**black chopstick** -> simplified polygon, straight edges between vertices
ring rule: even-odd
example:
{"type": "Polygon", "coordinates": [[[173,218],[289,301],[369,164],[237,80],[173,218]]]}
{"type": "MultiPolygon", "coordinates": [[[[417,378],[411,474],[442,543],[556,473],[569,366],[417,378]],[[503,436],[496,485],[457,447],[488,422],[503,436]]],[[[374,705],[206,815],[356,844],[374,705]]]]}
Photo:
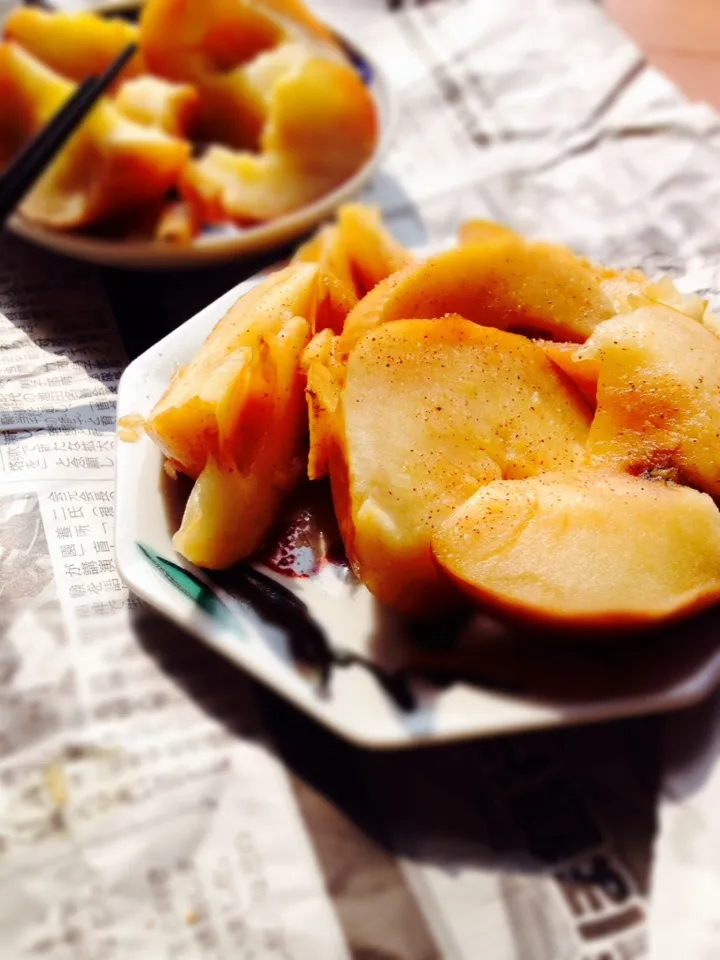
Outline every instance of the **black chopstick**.
{"type": "Polygon", "coordinates": [[[98,100],[117,77],[137,50],[137,44],[129,44],[101,76],[86,78],[73,95],[24,149],[0,178],[0,227],[87,115],[98,100]]]}

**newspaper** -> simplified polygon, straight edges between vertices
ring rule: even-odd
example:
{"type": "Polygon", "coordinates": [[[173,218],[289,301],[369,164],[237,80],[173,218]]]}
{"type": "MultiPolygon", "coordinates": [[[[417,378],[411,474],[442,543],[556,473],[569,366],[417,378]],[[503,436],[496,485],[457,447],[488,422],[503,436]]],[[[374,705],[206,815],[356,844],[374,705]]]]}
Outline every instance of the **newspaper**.
{"type": "Polygon", "coordinates": [[[656,845],[652,899],[650,907],[653,960],[668,960],[681,956],[696,960],[708,960],[717,956],[720,949],[720,878],[717,873],[720,860],[720,820],[718,813],[720,792],[720,697],[716,696],[668,723],[664,744],[664,760],[665,774],[656,845]]]}
{"type": "MultiPolygon", "coordinates": [[[[105,960],[436,960],[623,960],[717,955],[718,898],[711,873],[718,847],[710,796],[720,790],[712,764],[715,705],[670,721],[652,718],[390,755],[361,751],[340,741],[156,615],[126,590],[113,565],[114,390],[128,350],[134,354],[258,266],[247,263],[201,273],[167,276],[116,273],[62,260],[7,237],[0,250],[0,957],[105,960]],[[687,770],[686,724],[697,730],[698,766],[687,770]],[[664,764],[669,771],[656,834],[664,764]],[[698,950],[691,954],[687,929],[695,925],[698,950]]],[[[382,205],[397,236],[411,244],[444,238],[468,215],[496,217],[528,233],[560,240],[603,260],[690,275],[706,293],[720,289],[714,263],[720,263],[720,186],[718,117],[706,107],[687,104],[671,85],[652,71],[591,0],[415,0],[323,0],[316,8],[382,61],[403,102],[395,143],[366,197],[382,205]]]]}

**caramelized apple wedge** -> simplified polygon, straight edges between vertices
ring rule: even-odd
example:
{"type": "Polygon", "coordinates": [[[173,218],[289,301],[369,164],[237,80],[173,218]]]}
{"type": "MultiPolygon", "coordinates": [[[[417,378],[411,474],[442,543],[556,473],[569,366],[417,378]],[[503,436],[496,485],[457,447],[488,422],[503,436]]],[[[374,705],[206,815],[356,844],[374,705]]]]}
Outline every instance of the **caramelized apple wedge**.
{"type": "Polygon", "coordinates": [[[292,165],[281,156],[237,152],[218,146],[212,146],[201,159],[188,164],[181,182],[181,194],[198,210],[198,216],[205,222],[216,223],[231,219],[241,224],[272,220],[307,204],[324,190],[321,186],[298,177],[292,165]]]}
{"type": "Polygon", "coordinates": [[[520,480],[501,480],[486,485],[455,511],[433,536],[432,550],[440,569],[474,600],[524,620],[553,626],[610,628],[647,626],[696,611],[720,599],[720,513],[709,496],[665,481],[651,481],[607,471],[583,471],[551,473],[520,480]]]}
{"type": "Polygon", "coordinates": [[[3,108],[0,112],[0,167],[9,162],[44,125],[73,93],[74,85],[29,55],[15,44],[3,43],[0,47],[0,96],[3,108]]]}
{"type": "Polygon", "coordinates": [[[488,242],[500,239],[518,237],[517,233],[509,227],[496,221],[476,218],[463,222],[458,230],[458,240],[460,245],[468,245],[488,242]]]}
{"type": "MultiPolygon", "coordinates": [[[[122,212],[161,200],[177,181],[181,169],[189,159],[190,147],[187,142],[135,123],[122,116],[112,102],[103,98],[53,161],[20,205],[21,212],[29,219],[47,226],[70,229],[86,226],[122,212]]],[[[0,48],[0,91],[4,97],[0,125],[0,158],[9,159],[13,151],[21,148],[74,90],[74,85],[51,71],[22,49],[12,44],[3,44],[0,48]]]]}
{"type": "Polygon", "coordinates": [[[347,553],[358,576],[378,598],[403,611],[415,614],[453,602],[454,594],[431,560],[430,539],[441,523],[481,485],[502,477],[523,477],[547,470],[570,468],[582,459],[590,417],[584,404],[535,344],[523,337],[479,326],[457,316],[436,320],[399,320],[367,333],[352,350],[333,427],[330,466],[333,499],[347,553]]]}
{"type": "Polygon", "coordinates": [[[274,90],[279,80],[298,71],[312,57],[312,51],[300,43],[284,43],[273,49],[260,54],[248,63],[222,73],[198,73],[193,80],[202,94],[201,108],[197,129],[199,138],[227,146],[256,152],[261,149],[263,131],[268,119],[270,105],[274,90]]]}
{"type": "Polygon", "coordinates": [[[322,51],[326,55],[344,57],[330,29],[324,24],[299,0],[205,0],[201,3],[188,0],[146,0],[140,24],[141,44],[149,69],[161,76],[178,81],[194,81],[203,76],[228,74],[264,52],[272,51],[284,43],[293,42],[322,51]]]}
{"type": "MultiPolygon", "coordinates": [[[[207,0],[201,3],[179,3],[175,0],[149,0],[143,11],[140,30],[143,53],[151,71],[168,80],[193,84],[202,95],[197,122],[197,135],[204,140],[254,150],[258,147],[267,112],[265,85],[274,81],[280,72],[295,66],[298,50],[287,50],[285,32],[269,12],[246,0],[207,0]]],[[[308,54],[300,47],[299,53],[306,59],[308,54]]]]}
{"type": "Polygon", "coordinates": [[[409,264],[381,281],[354,306],[347,316],[338,344],[338,355],[345,360],[356,343],[368,332],[382,323],[382,319],[386,306],[396,289],[404,284],[406,280],[415,274],[417,267],[413,264],[409,264]]]}
{"type": "Polygon", "coordinates": [[[568,340],[583,341],[599,323],[615,312],[592,275],[577,257],[565,248],[542,243],[530,243],[519,237],[507,236],[488,243],[471,244],[430,257],[393,292],[382,313],[381,322],[407,317],[443,316],[446,312],[456,312],[474,322],[507,330],[535,330],[568,340]]]}
{"type": "Polygon", "coordinates": [[[325,272],[332,273],[348,291],[348,295],[358,302],[358,292],[352,272],[352,266],[337,223],[321,226],[311,238],[297,248],[292,258],[292,262],[304,262],[317,263],[325,272]]]}
{"type": "Polygon", "coordinates": [[[189,365],[179,370],[146,422],[146,430],[177,470],[197,479],[174,543],[177,550],[197,565],[216,569],[225,568],[257,551],[277,517],[286,494],[300,477],[306,462],[307,423],[301,358],[309,340],[318,294],[318,266],[311,264],[294,264],[270,275],[241,297],[209,335],[200,352],[189,365]]]}
{"type": "Polygon", "coordinates": [[[335,274],[346,286],[354,291],[356,300],[362,298],[380,282],[405,267],[418,264],[417,257],[399,243],[385,228],[378,208],[356,203],[348,203],[339,208],[336,223],[321,227],[312,238],[299,247],[292,259],[306,262],[317,262],[325,269],[335,274]]]}
{"type": "Polygon", "coordinates": [[[649,473],[676,477],[719,498],[720,491],[720,341],[700,323],[666,307],[647,307],[613,318],[600,326],[575,355],[580,360],[599,362],[598,404],[588,440],[588,457],[591,463],[607,465],[634,473],[649,473]]]}
{"type": "Polygon", "coordinates": [[[308,476],[309,480],[319,480],[328,475],[329,458],[333,440],[333,422],[339,402],[345,367],[337,358],[337,339],[327,327],[314,336],[303,354],[302,365],[306,375],[306,385],[305,392],[307,401],[309,429],[308,476]]]}
{"type": "Polygon", "coordinates": [[[180,246],[190,244],[200,232],[202,226],[195,215],[195,211],[187,204],[181,201],[175,201],[164,204],[153,225],[153,237],[160,242],[180,246]]]}
{"type": "Polygon", "coordinates": [[[597,387],[600,365],[597,359],[577,357],[578,345],[575,343],[535,340],[538,345],[563,374],[567,375],[588,403],[591,409],[595,409],[597,401],[597,387]]]}
{"type": "Polygon", "coordinates": [[[379,209],[360,204],[346,204],[339,209],[337,225],[339,242],[344,249],[360,297],[365,295],[388,276],[406,267],[417,264],[417,257],[399,243],[383,225],[379,209]]]}
{"type": "Polygon", "coordinates": [[[201,139],[251,151],[258,150],[268,111],[268,101],[277,79],[295,70],[310,57],[319,55],[345,64],[346,60],[335,42],[278,8],[284,3],[265,4],[239,0],[206,0],[202,3],[179,3],[175,0],[148,0],[141,19],[141,40],[143,53],[150,71],[175,82],[191,82],[202,94],[198,131],[201,139]]]}
{"type": "Polygon", "coordinates": [[[203,0],[202,4],[190,0],[148,0],[143,9],[140,24],[141,48],[150,71],[174,81],[194,81],[203,75],[225,73],[249,61],[261,52],[270,50],[286,39],[283,28],[269,11],[248,0],[203,0]]]}
{"type": "Polygon", "coordinates": [[[654,281],[640,270],[635,268],[619,270],[588,261],[584,261],[597,280],[601,289],[611,303],[616,314],[629,313],[642,307],[667,307],[701,323],[717,336],[720,336],[720,323],[709,307],[709,303],[696,293],[682,293],[668,275],[654,281]]]}
{"type": "Polygon", "coordinates": [[[612,304],[614,313],[626,312],[631,309],[631,298],[641,295],[644,290],[651,282],[648,276],[636,269],[617,270],[585,259],[584,263],[596,279],[604,294],[612,304]]]}
{"type": "Polygon", "coordinates": [[[308,322],[300,316],[277,320],[272,332],[264,331],[254,342],[231,353],[206,384],[203,399],[214,408],[217,433],[211,451],[190,495],[181,526],[173,540],[174,548],[197,566],[221,570],[251,555],[260,547],[277,518],[285,498],[303,473],[305,458],[306,421],[300,358],[311,334],[308,322]]]}
{"type": "Polygon", "coordinates": [[[653,280],[640,270],[635,268],[619,270],[588,261],[584,261],[596,278],[603,292],[613,304],[615,313],[626,313],[647,306],[657,306],[668,307],[701,323],[705,322],[709,303],[696,293],[683,294],[668,276],[664,276],[658,280],[653,280]]]}
{"type": "Polygon", "coordinates": [[[97,108],[94,114],[47,170],[20,205],[20,210],[26,218],[46,226],[63,229],[75,229],[91,225],[161,199],[175,185],[181,169],[189,155],[189,146],[186,142],[125,120],[108,104],[97,108]]]}
{"type": "MultiPolygon", "coordinates": [[[[63,77],[79,82],[89,76],[102,74],[127,45],[140,41],[138,26],[120,18],[101,17],[89,12],[68,13],[50,12],[27,6],[14,8],[8,15],[4,27],[4,38],[19,45],[30,54],[63,77]]],[[[144,68],[141,55],[137,54],[123,70],[122,77],[127,78],[138,75],[144,68]]]]}
{"type": "Polygon", "coordinates": [[[358,295],[349,260],[336,224],[321,227],[312,238],[296,250],[291,262],[302,262],[317,263],[321,271],[321,282],[324,286],[326,294],[319,307],[315,320],[315,330],[318,332],[326,329],[338,333],[343,329],[347,315],[358,302],[358,295]]]}
{"type": "Polygon", "coordinates": [[[189,84],[178,84],[148,75],[127,80],[122,83],[115,96],[114,103],[122,114],[137,123],[159,129],[170,135],[189,138],[200,109],[200,96],[196,88],[189,84]]]}
{"type": "Polygon", "coordinates": [[[350,350],[356,329],[369,329],[372,325],[405,318],[431,318],[456,313],[476,323],[504,330],[534,331],[541,335],[578,342],[584,341],[598,323],[613,315],[614,310],[589,268],[566,248],[539,243],[530,243],[518,236],[508,235],[451,249],[430,257],[413,270],[406,268],[388,280],[387,294],[374,304],[374,313],[361,300],[362,324],[349,316],[344,347],[350,350]]]}
{"type": "Polygon", "coordinates": [[[262,137],[262,153],[237,152],[221,146],[211,147],[204,156],[188,165],[182,183],[183,193],[200,208],[202,220],[232,219],[244,223],[273,219],[310,203],[344,182],[369,158],[376,140],[376,116],[372,98],[360,79],[349,66],[319,58],[311,58],[298,70],[284,76],[275,84],[262,137]]]}
{"type": "Polygon", "coordinates": [[[417,258],[398,243],[384,227],[378,209],[360,204],[346,204],[340,208],[336,223],[322,227],[314,236],[296,251],[293,260],[303,262],[318,262],[332,291],[333,313],[326,319],[319,318],[316,329],[329,326],[338,334],[343,331],[348,314],[368,292],[390,275],[407,266],[417,264],[417,258]]]}
{"type": "Polygon", "coordinates": [[[241,392],[240,387],[250,368],[246,352],[257,353],[260,343],[279,336],[285,325],[298,316],[306,320],[308,341],[317,298],[318,267],[311,264],[295,264],[271,274],[239,299],[215,327],[194,359],[176,373],[165,393],[152,410],[146,424],[147,431],[167,457],[192,478],[199,476],[210,456],[216,454],[224,428],[227,443],[239,451],[243,444],[243,425],[239,420],[235,437],[232,427],[221,428],[221,421],[227,422],[227,412],[241,392]]]}

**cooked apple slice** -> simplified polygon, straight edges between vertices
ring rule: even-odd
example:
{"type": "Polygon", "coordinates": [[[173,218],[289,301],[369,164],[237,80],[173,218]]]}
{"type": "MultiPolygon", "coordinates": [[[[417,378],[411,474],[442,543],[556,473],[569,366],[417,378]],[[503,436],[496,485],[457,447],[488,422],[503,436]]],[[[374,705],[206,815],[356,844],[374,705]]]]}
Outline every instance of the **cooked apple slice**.
{"type": "Polygon", "coordinates": [[[632,308],[629,298],[641,295],[643,291],[651,282],[649,277],[639,270],[635,269],[618,270],[589,260],[583,260],[583,262],[596,279],[604,294],[612,304],[614,313],[626,312],[632,308]]]}
{"type": "MultiPolygon", "coordinates": [[[[669,307],[701,323],[705,322],[708,306],[708,302],[695,293],[683,294],[676,286],[669,277],[665,276],[658,280],[652,280],[644,273],[637,269],[616,270],[590,261],[584,261],[597,279],[602,290],[613,304],[615,313],[624,313],[647,306],[664,306],[669,307]]],[[[712,327],[712,320],[708,325],[712,327]]]]}
{"type": "Polygon", "coordinates": [[[323,270],[320,274],[320,282],[322,289],[316,314],[314,327],[315,331],[328,329],[337,334],[342,330],[347,316],[357,301],[356,295],[332,272],[323,270]]]}
{"type": "Polygon", "coordinates": [[[338,356],[346,360],[351,350],[364,334],[381,324],[385,308],[396,288],[402,286],[407,279],[415,274],[417,267],[411,264],[390,275],[380,282],[354,306],[347,316],[338,344],[338,356]]]}
{"type": "Polygon", "coordinates": [[[178,82],[190,82],[201,91],[202,101],[198,130],[202,139],[242,149],[257,151],[267,113],[267,99],[276,81],[312,56],[318,55],[344,63],[346,58],[335,42],[322,37],[272,4],[253,3],[248,0],[208,0],[202,3],[191,3],[186,0],[148,0],[141,19],[141,42],[144,55],[151,72],[178,82]]]}
{"type": "MultiPolygon", "coordinates": [[[[85,226],[122,212],[161,200],[178,179],[180,171],[189,158],[190,147],[187,142],[136,124],[121,115],[112,102],[103,97],[79,129],[71,138],[22,202],[20,210],[27,218],[48,226],[69,229],[85,226]]],[[[15,44],[2,44],[0,48],[0,92],[4,98],[0,127],[0,157],[6,160],[26,143],[74,90],[74,85],[47,68],[15,44]]]]}
{"type": "Polygon", "coordinates": [[[330,452],[333,440],[333,422],[339,401],[344,374],[344,367],[336,356],[337,339],[328,327],[314,336],[303,354],[302,366],[306,374],[306,395],[308,410],[309,433],[308,476],[311,480],[323,479],[328,473],[330,452]]]}
{"type": "Polygon", "coordinates": [[[209,149],[201,159],[188,164],[181,183],[181,192],[188,201],[195,206],[201,219],[211,223],[232,219],[243,225],[274,219],[304,206],[326,191],[324,182],[309,180],[298,176],[292,164],[285,158],[275,154],[254,154],[247,152],[236,152],[224,147],[214,146],[209,149]]]}
{"type": "Polygon", "coordinates": [[[262,134],[268,118],[272,97],[277,83],[284,77],[295,74],[313,55],[312,50],[298,43],[284,43],[273,49],[260,54],[248,63],[222,73],[198,73],[194,81],[201,93],[201,110],[197,126],[199,136],[209,142],[216,142],[235,148],[242,148],[256,152],[261,149],[262,134]]]}
{"type": "Polygon", "coordinates": [[[429,543],[435,529],[482,484],[501,477],[523,477],[547,470],[570,468],[582,458],[590,417],[583,402],[536,345],[524,337],[473,324],[457,316],[436,320],[406,320],[384,325],[365,335],[351,352],[333,430],[330,470],[334,502],[348,555],[358,576],[379,599],[406,612],[418,613],[452,600],[452,593],[432,562],[429,543]]]}
{"type": "Polygon", "coordinates": [[[277,321],[273,332],[264,331],[252,346],[244,346],[229,356],[226,364],[228,377],[222,367],[207,382],[205,398],[214,408],[217,427],[216,442],[191,492],[180,529],[173,539],[174,547],[190,561],[202,567],[220,570],[248,557],[260,547],[277,519],[285,498],[302,474],[305,462],[306,421],[300,358],[309,338],[309,324],[301,316],[277,321]]]}
{"type": "Polygon", "coordinates": [[[249,61],[259,53],[272,49],[286,38],[282,27],[270,12],[247,0],[205,0],[201,4],[190,0],[148,0],[143,9],[140,25],[140,34],[143,53],[150,71],[176,81],[193,81],[203,74],[223,73],[249,61]]]}
{"type": "Polygon", "coordinates": [[[588,267],[566,248],[529,242],[515,236],[505,236],[482,243],[470,244],[439,253],[412,269],[406,268],[389,279],[383,293],[375,287],[372,308],[361,301],[358,312],[362,313],[362,323],[352,316],[348,317],[347,334],[343,346],[350,350],[356,335],[355,330],[368,329],[375,324],[406,318],[431,318],[456,313],[476,323],[508,330],[534,331],[564,340],[583,341],[601,321],[615,313],[588,267]]]}
{"type": "Polygon", "coordinates": [[[324,270],[332,272],[350,289],[354,292],[356,301],[390,275],[407,266],[418,264],[415,255],[398,243],[384,227],[379,209],[359,204],[345,204],[338,211],[337,223],[323,227],[295,252],[293,259],[305,262],[318,262],[324,270]]]}
{"type": "Polygon", "coordinates": [[[153,237],[160,242],[178,245],[187,245],[200,233],[201,225],[195,215],[195,211],[188,204],[181,201],[174,201],[164,205],[154,225],[153,232],[153,237]]]}
{"type": "Polygon", "coordinates": [[[188,143],[155,130],[139,126],[122,117],[111,104],[98,105],[93,114],[43,175],[20,205],[20,210],[26,218],[47,226],[63,229],[74,229],[91,225],[161,199],[175,185],[190,151],[188,143]]]}
{"type": "Polygon", "coordinates": [[[460,245],[476,244],[511,237],[518,237],[517,233],[509,227],[498,222],[478,218],[462,222],[458,232],[458,237],[460,245]]]}
{"type": "Polygon", "coordinates": [[[262,138],[262,153],[237,152],[221,146],[211,147],[204,156],[187,166],[182,187],[189,200],[198,206],[203,220],[233,219],[243,223],[273,219],[306,205],[343,183],[370,157],[376,138],[376,119],[374,105],[369,93],[353,70],[341,63],[312,58],[299,70],[283,77],[275,85],[262,138]]]}
{"type": "Polygon", "coordinates": [[[600,367],[598,360],[589,358],[585,359],[577,357],[578,344],[574,343],[536,340],[537,344],[560,370],[571,379],[574,385],[586,400],[591,408],[595,410],[597,399],[597,386],[600,367]]]}
{"type": "MultiPolygon", "coordinates": [[[[4,28],[4,39],[14,42],[60,75],[78,82],[89,76],[102,74],[126,46],[139,40],[138,26],[120,18],[101,17],[87,12],[71,13],[49,12],[25,6],[16,8],[8,14],[4,28]]],[[[137,75],[145,69],[141,56],[137,53],[123,70],[122,76],[126,78],[137,75]]]]}
{"type": "Polygon", "coordinates": [[[315,320],[315,330],[320,331],[327,328],[337,333],[342,330],[347,316],[358,301],[358,295],[347,253],[344,247],[338,226],[334,224],[324,226],[308,241],[299,247],[293,257],[291,262],[308,262],[317,263],[321,270],[321,281],[325,288],[325,295],[319,307],[315,320]]]}
{"type": "Polygon", "coordinates": [[[377,117],[372,97],[355,70],[343,63],[312,57],[297,71],[281,78],[274,87],[266,126],[263,134],[262,147],[265,152],[290,158],[298,171],[308,178],[339,184],[352,174],[371,155],[377,136],[377,117]]]}
{"type": "Polygon", "coordinates": [[[178,372],[146,423],[146,430],[170,460],[173,469],[197,478],[175,541],[176,549],[197,565],[221,569],[252,554],[261,544],[277,517],[285,496],[304,470],[307,429],[301,356],[310,338],[311,324],[318,294],[318,266],[311,264],[296,264],[272,274],[237,301],[209,335],[196,359],[178,372]]]}
{"type": "Polygon", "coordinates": [[[389,276],[404,267],[418,263],[416,257],[396,241],[383,226],[379,210],[359,204],[346,204],[339,210],[337,223],[323,227],[295,252],[293,261],[318,262],[335,290],[334,301],[336,310],[326,322],[318,321],[317,330],[329,325],[337,334],[343,331],[347,315],[365,294],[389,276]]]}
{"type": "Polygon", "coordinates": [[[130,79],[122,83],[114,99],[114,103],[122,114],[139,124],[157,128],[173,136],[189,137],[198,114],[200,103],[200,96],[196,88],[189,84],[179,84],[148,75],[130,79]]]}
{"type": "Polygon", "coordinates": [[[141,43],[149,69],[153,72],[177,81],[194,80],[201,76],[225,74],[249,62],[262,53],[274,50],[284,43],[297,43],[333,58],[347,60],[331,32],[299,0],[204,0],[203,4],[188,0],[148,0],[143,9],[140,27],[141,43]]]}
{"type": "Polygon", "coordinates": [[[358,293],[353,276],[350,260],[337,224],[330,224],[321,227],[312,237],[298,248],[292,258],[293,262],[310,262],[319,264],[323,270],[334,274],[347,290],[349,295],[357,303],[358,293]]]}
{"type": "Polygon", "coordinates": [[[4,43],[0,45],[0,96],[3,108],[0,112],[0,166],[4,166],[34,136],[73,93],[74,85],[43,65],[14,44],[4,43]]]}
{"type": "Polygon", "coordinates": [[[204,140],[226,143],[236,147],[257,149],[266,113],[262,93],[242,69],[259,54],[269,51],[275,61],[279,58],[273,49],[285,39],[283,28],[267,11],[245,0],[205,0],[200,4],[184,0],[149,0],[143,10],[140,29],[143,54],[151,72],[170,80],[194,84],[201,93],[201,105],[197,123],[197,135],[204,140]]]}
{"type": "Polygon", "coordinates": [[[417,257],[395,240],[383,225],[379,209],[360,204],[346,204],[340,208],[338,215],[339,242],[343,246],[351,268],[359,295],[363,296],[390,275],[408,266],[417,264],[417,257]]]}
{"type": "Polygon", "coordinates": [[[435,534],[431,548],[440,567],[471,598],[522,619],[550,625],[607,628],[642,626],[685,615],[720,599],[720,513],[709,496],[665,481],[652,481],[608,471],[586,470],[545,474],[521,480],[500,480],[484,486],[452,515],[435,534]]]}
{"type": "Polygon", "coordinates": [[[302,359],[306,371],[310,442],[308,458],[308,477],[312,480],[322,479],[328,474],[333,422],[345,374],[345,363],[350,349],[366,329],[374,325],[377,313],[393,286],[401,277],[403,263],[405,269],[413,269],[417,260],[384,230],[378,210],[350,203],[339,210],[338,224],[324,227],[295,253],[294,260],[320,263],[322,270],[321,281],[326,287],[325,304],[321,303],[317,312],[315,329],[321,332],[313,338],[302,359]],[[373,290],[358,302],[356,294],[347,293],[351,285],[354,292],[373,283],[373,290]],[[352,315],[351,328],[346,332],[347,321],[352,315]]]}
{"type": "Polygon", "coordinates": [[[720,340],[701,324],[668,307],[646,307],[629,313],[619,315],[600,325],[586,343],[575,352],[576,359],[599,362],[597,408],[588,439],[588,458],[593,464],[605,464],[635,473],[667,473],[720,498],[720,340]]]}
{"type": "Polygon", "coordinates": [[[436,317],[452,311],[474,322],[503,329],[535,330],[568,340],[583,341],[599,323],[615,312],[592,275],[578,258],[566,248],[540,243],[529,243],[520,237],[506,236],[491,242],[468,245],[443,252],[430,258],[393,291],[382,313],[381,322],[409,317],[436,317]]]}
{"type": "Polygon", "coordinates": [[[711,310],[709,306],[705,310],[702,320],[703,326],[716,337],[720,339],[720,317],[711,310]]]}
{"type": "Polygon", "coordinates": [[[239,299],[215,327],[194,359],[176,373],[165,393],[153,409],[146,424],[148,432],[170,460],[191,477],[198,477],[209,457],[217,448],[221,420],[247,374],[248,367],[244,359],[247,350],[257,351],[259,342],[279,335],[285,325],[299,315],[307,321],[309,333],[316,304],[318,267],[311,264],[295,264],[271,274],[239,299]]]}
{"type": "Polygon", "coordinates": [[[629,295],[627,309],[636,309],[643,306],[666,306],[702,324],[709,303],[697,294],[684,294],[679,290],[668,276],[664,276],[660,280],[652,282],[648,280],[638,292],[629,295]]]}

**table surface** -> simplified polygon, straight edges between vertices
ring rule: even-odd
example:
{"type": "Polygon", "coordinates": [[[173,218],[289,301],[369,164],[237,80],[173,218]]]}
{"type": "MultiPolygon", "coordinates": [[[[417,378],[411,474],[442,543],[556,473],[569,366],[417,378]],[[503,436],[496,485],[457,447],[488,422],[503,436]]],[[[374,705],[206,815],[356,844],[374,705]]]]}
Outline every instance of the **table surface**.
{"type": "Polygon", "coordinates": [[[706,101],[720,109],[720,0],[605,0],[606,9],[644,51],[649,61],[674,81],[690,98],[706,101]]]}

